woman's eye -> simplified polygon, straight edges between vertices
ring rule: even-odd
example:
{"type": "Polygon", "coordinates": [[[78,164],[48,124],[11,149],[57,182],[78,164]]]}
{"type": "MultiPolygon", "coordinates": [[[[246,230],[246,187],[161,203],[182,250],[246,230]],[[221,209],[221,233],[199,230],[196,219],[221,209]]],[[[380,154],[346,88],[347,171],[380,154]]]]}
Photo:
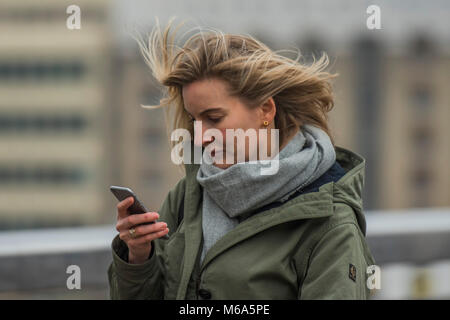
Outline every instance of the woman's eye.
{"type": "Polygon", "coordinates": [[[208,120],[212,122],[217,123],[222,120],[223,117],[218,117],[220,118],[208,118],[208,120]]]}

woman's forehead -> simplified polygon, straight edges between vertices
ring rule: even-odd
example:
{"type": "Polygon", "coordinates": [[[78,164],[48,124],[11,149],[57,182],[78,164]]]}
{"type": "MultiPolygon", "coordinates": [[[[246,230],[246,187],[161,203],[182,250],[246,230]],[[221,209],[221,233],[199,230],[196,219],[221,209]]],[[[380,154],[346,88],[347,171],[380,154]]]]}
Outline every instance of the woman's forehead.
{"type": "Polygon", "coordinates": [[[196,81],[187,85],[183,86],[183,98],[186,107],[191,108],[219,107],[216,105],[228,97],[225,85],[220,81],[202,80],[200,81],[196,81]]]}

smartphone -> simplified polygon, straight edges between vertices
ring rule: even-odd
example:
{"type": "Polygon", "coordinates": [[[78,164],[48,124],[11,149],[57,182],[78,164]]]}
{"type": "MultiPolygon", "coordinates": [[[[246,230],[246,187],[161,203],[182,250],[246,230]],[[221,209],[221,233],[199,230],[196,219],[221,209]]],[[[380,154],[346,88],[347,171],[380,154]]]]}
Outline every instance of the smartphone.
{"type": "MultiPolygon", "coordinates": [[[[117,186],[110,186],[110,190],[119,201],[122,201],[129,197],[133,197],[134,201],[132,205],[127,209],[130,214],[140,214],[148,212],[150,212],[143,204],[138,198],[134,192],[129,188],[117,186]]],[[[169,236],[167,234],[160,238],[165,240],[169,239],[169,236]]],[[[142,225],[151,224],[156,223],[152,221],[152,222],[143,223],[142,225]]]]}

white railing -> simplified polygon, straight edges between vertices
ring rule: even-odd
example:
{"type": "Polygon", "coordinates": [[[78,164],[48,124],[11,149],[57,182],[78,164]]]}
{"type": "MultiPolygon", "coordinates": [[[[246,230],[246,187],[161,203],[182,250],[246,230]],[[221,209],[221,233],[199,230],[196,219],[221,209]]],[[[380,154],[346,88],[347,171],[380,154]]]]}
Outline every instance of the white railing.
{"type": "Polygon", "coordinates": [[[27,255],[50,254],[77,252],[85,252],[103,250],[109,250],[110,244],[112,239],[117,233],[114,225],[107,225],[103,226],[70,228],[38,229],[39,230],[6,231],[0,232],[0,258],[3,256],[20,256],[27,255]]]}

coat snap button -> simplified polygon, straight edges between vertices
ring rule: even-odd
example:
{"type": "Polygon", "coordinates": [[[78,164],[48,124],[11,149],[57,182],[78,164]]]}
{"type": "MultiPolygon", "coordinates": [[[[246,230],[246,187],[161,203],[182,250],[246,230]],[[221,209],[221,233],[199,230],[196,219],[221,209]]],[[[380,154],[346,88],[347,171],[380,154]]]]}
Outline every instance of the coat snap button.
{"type": "Polygon", "coordinates": [[[211,293],[207,290],[203,289],[199,289],[198,293],[201,298],[207,300],[211,299],[211,293]]]}

